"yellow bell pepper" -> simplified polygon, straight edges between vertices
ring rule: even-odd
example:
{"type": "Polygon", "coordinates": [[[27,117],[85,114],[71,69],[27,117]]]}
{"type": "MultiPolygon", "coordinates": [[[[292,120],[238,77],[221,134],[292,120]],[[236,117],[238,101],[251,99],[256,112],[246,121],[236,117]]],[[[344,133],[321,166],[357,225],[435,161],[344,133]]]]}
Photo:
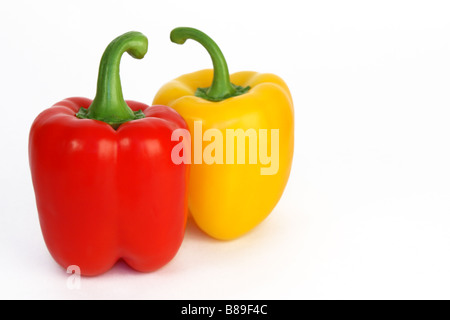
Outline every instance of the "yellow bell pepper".
{"type": "Polygon", "coordinates": [[[175,28],[171,34],[171,41],[182,45],[187,39],[196,40],[206,48],[212,58],[214,70],[204,70],[184,75],[164,85],[155,96],[153,103],[170,106],[183,116],[187,123],[192,137],[190,157],[191,168],[189,187],[189,211],[199,228],[214,238],[228,240],[236,238],[251,230],[268,216],[281,197],[289,177],[294,149],[294,114],[292,97],[288,88],[284,81],[276,75],[251,72],[238,72],[230,76],[226,62],[221,51],[214,41],[201,31],[191,28],[175,28]]]}

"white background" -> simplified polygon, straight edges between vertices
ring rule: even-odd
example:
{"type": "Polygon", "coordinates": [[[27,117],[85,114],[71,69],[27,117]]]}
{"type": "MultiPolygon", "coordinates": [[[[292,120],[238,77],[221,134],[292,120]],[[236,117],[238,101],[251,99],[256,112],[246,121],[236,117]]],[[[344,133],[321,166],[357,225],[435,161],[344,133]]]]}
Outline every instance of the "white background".
{"type": "Polygon", "coordinates": [[[2,1],[0,7],[0,298],[109,299],[390,299],[450,298],[450,5],[444,1],[199,1],[78,1],[2,1]],[[118,35],[131,30],[141,31],[149,37],[149,52],[141,62],[124,55],[121,67],[124,98],[150,103],[160,86],[179,75],[212,66],[207,52],[192,40],[181,47],[170,42],[168,33],[177,26],[191,26],[203,30],[217,41],[227,58],[231,72],[246,70],[275,73],[282,77],[291,89],[295,105],[296,139],[294,163],[289,183],[281,201],[268,219],[248,235],[229,243],[211,240],[190,222],[179,254],[164,268],[149,274],[137,273],[121,263],[102,276],[82,279],[80,290],[68,290],[68,275],[50,257],[41,235],[27,159],[28,132],[34,117],[56,102],[70,96],[94,97],[99,59],[107,44],[118,35]]]}

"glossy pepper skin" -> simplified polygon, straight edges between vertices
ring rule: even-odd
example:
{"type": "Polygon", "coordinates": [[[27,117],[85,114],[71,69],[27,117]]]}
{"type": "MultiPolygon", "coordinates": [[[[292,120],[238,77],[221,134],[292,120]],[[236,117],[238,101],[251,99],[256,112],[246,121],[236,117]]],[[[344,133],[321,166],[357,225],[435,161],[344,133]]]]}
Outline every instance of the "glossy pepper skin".
{"type": "Polygon", "coordinates": [[[126,51],[137,58],[142,58],[147,50],[147,39],[141,33],[131,32],[115,39],[106,50],[101,63],[96,97],[93,101],[86,98],[69,98],[42,112],[35,120],[30,131],[29,144],[29,158],[40,223],[46,245],[54,259],[64,268],[75,264],[79,267],[82,275],[93,276],[108,271],[120,258],[137,271],[147,272],[160,268],[171,260],[177,252],[183,239],[187,214],[187,191],[188,165],[175,165],[171,160],[171,151],[175,143],[170,140],[173,129],[186,128],[186,122],[173,110],[164,106],[151,106],[137,102],[123,100],[118,72],[121,55],[126,51]]]}
{"type": "MultiPolygon", "coordinates": [[[[268,167],[259,161],[255,164],[250,164],[247,158],[246,164],[219,164],[195,163],[193,151],[189,190],[189,210],[196,223],[204,232],[217,239],[228,240],[239,237],[251,230],[269,215],[281,197],[289,177],[294,149],[294,119],[293,102],[289,89],[283,80],[276,75],[251,72],[240,72],[229,75],[226,63],[220,50],[210,38],[200,31],[190,28],[177,28],[172,31],[171,40],[181,45],[188,39],[193,39],[205,46],[213,60],[214,70],[204,70],[184,75],[164,85],[155,96],[153,103],[168,105],[181,114],[190,128],[192,145],[191,150],[195,149],[195,144],[199,139],[198,135],[212,128],[220,130],[225,138],[227,129],[268,129],[279,129],[279,168],[275,174],[261,174],[261,169],[268,167]],[[202,132],[195,130],[195,121],[202,120],[202,132]]],[[[269,134],[267,150],[271,150],[271,142],[269,134]]],[[[203,142],[202,152],[209,142],[203,142]]],[[[247,140],[246,149],[248,155],[249,145],[247,140]]]]}

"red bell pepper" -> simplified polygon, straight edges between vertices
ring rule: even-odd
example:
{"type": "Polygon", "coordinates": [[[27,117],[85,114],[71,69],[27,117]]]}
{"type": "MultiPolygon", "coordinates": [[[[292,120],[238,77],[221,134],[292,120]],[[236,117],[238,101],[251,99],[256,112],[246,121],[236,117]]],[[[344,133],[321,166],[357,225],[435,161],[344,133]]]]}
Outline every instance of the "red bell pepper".
{"type": "Polygon", "coordinates": [[[142,103],[124,100],[119,77],[119,65],[122,54],[126,51],[135,58],[143,58],[147,51],[147,38],[139,32],[129,32],[117,38],[108,46],[101,60],[96,96],[93,101],[86,98],[69,98],[42,112],[33,123],[29,139],[29,158],[40,223],[46,245],[54,259],[65,268],[71,265],[78,265],[82,275],[98,275],[110,269],[118,259],[122,259],[133,268],[140,271],[152,271],[164,265],[174,257],[183,239],[187,215],[187,192],[188,166],[184,164],[175,165],[171,159],[172,148],[180,142],[171,140],[173,129],[188,129],[182,117],[172,109],[164,106],[149,106],[142,103]]]}

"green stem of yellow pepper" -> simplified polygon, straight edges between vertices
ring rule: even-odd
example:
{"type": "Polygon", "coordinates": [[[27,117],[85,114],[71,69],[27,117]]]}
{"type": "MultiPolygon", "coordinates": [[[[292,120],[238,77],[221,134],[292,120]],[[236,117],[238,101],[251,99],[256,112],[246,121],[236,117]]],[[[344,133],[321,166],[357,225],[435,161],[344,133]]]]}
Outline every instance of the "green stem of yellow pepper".
{"type": "Polygon", "coordinates": [[[251,87],[245,87],[237,86],[231,83],[227,64],[222,52],[216,43],[207,35],[201,31],[193,28],[180,27],[173,30],[170,35],[171,41],[178,44],[184,44],[187,39],[191,39],[200,43],[208,52],[212,60],[214,69],[214,74],[212,84],[210,87],[204,88],[198,88],[195,94],[197,96],[210,101],[221,101],[236,96],[241,95],[249,91],[251,87]]]}

